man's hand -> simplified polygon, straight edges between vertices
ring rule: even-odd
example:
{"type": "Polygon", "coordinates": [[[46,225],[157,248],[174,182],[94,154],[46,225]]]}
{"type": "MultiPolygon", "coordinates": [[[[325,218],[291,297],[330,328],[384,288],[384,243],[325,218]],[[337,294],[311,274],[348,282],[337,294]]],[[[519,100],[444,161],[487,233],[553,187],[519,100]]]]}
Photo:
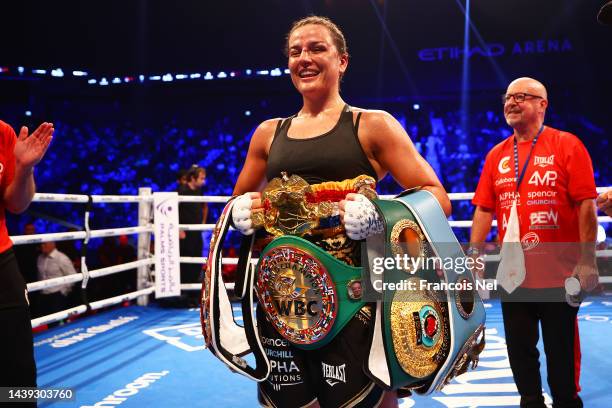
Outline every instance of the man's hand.
{"type": "Polygon", "coordinates": [[[582,290],[586,292],[591,292],[598,286],[599,282],[599,274],[598,269],[596,264],[590,263],[585,263],[581,262],[576,265],[572,274],[579,279],[582,290]]]}
{"type": "Polygon", "coordinates": [[[606,192],[601,193],[597,198],[596,200],[597,208],[601,211],[605,213],[609,216],[612,216],[612,189],[611,189],[606,192]]]}
{"type": "Polygon", "coordinates": [[[14,152],[16,163],[16,165],[28,169],[32,168],[39,163],[44,156],[50,144],[54,130],[53,124],[51,123],[44,122],[30,135],[28,137],[28,128],[23,125],[21,129],[15,145],[14,152]]]}

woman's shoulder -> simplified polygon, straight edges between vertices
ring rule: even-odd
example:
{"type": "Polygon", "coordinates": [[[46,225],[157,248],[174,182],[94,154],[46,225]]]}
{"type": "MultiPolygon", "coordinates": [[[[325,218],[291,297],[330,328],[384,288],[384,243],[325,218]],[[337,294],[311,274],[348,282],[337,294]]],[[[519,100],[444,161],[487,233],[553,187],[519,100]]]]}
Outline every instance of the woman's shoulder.
{"type": "Polygon", "coordinates": [[[267,138],[273,136],[277,128],[283,119],[284,118],[273,118],[264,121],[260,123],[253,134],[253,138],[267,138]]]}
{"type": "Polygon", "coordinates": [[[383,110],[359,108],[360,107],[351,107],[350,111],[355,112],[354,116],[360,115],[360,128],[364,127],[373,129],[378,131],[395,127],[397,120],[388,112],[383,110]]]}

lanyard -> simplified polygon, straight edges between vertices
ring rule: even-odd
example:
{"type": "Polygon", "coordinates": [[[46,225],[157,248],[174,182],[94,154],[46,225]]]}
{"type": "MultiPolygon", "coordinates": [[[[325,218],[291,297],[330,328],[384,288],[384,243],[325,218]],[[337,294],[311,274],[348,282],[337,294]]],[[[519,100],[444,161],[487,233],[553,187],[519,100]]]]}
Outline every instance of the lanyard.
{"type": "Polygon", "coordinates": [[[516,187],[516,191],[518,192],[521,181],[522,182],[532,153],[539,137],[543,131],[544,126],[543,124],[537,134],[533,140],[530,150],[521,172],[519,177],[519,172],[518,168],[519,164],[518,149],[516,138],[516,135],[514,138],[514,162],[515,174],[517,182],[516,187]]]}

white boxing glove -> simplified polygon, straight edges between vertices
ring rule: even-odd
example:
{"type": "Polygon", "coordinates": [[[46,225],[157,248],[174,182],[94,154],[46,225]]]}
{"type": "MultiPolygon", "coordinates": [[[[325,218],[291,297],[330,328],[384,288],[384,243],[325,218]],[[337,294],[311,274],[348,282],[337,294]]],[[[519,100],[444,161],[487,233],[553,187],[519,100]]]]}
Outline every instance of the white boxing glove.
{"type": "Polygon", "coordinates": [[[345,208],[345,212],[343,220],[347,236],[353,240],[361,240],[378,233],[381,233],[384,229],[383,223],[374,205],[362,194],[355,194],[355,200],[346,201],[345,208]]]}
{"type": "Polygon", "coordinates": [[[249,193],[246,193],[235,199],[234,205],[232,209],[232,219],[234,227],[244,235],[249,235],[253,234],[254,230],[253,225],[251,218],[252,213],[251,209],[253,201],[249,193]]]}

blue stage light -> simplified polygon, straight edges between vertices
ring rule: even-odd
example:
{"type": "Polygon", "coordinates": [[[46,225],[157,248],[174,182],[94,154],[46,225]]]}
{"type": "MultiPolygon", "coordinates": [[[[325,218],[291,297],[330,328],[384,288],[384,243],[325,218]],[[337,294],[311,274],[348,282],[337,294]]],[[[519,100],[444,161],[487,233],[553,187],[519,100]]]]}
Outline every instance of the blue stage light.
{"type": "Polygon", "coordinates": [[[171,74],[167,73],[168,74],[163,75],[162,80],[164,82],[169,82],[173,81],[173,76],[171,74]]]}
{"type": "Polygon", "coordinates": [[[282,75],[280,68],[275,68],[270,72],[270,76],[277,77],[282,75]]]}
{"type": "Polygon", "coordinates": [[[420,105],[416,103],[414,104],[413,105],[413,110],[420,110],[420,105]]]}
{"type": "Polygon", "coordinates": [[[56,68],[58,69],[53,69],[51,72],[51,76],[56,77],[63,77],[64,75],[64,74],[61,68],[56,68]]]}
{"type": "Polygon", "coordinates": [[[227,78],[227,74],[225,72],[221,71],[217,76],[217,78],[224,79],[222,78],[227,78]]]}
{"type": "Polygon", "coordinates": [[[88,82],[88,84],[96,84],[97,82],[97,80],[95,79],[89,79],[88,82]]]}
{"type": "Polygon", "coordinates": [[[32,73],[42,75],[46,75],[47,71],[43,69],[34,69],[33,68],[32,73]]]}
{"type": "Polygon", "coordinates": [[[204,77],[205,80],[212,80],[214,78],[212,74],[210,73],[212,72],[206,72],[205,76],[204,77]]]}
{"type": "Polygon", "coordinates": [[[72,70],[72,75],[76,77],[88,76],[88,73],[84,71],[80,71],[77,70],[73,71],[72,70]]]}
{"type": "Polygon", "coordinates": [[[28,117],[32,116],[32,112],[28,110],[26,111],[25,112],[25,116],[29,116],[28,117]]]}
{"type": "Polygon", "coordinates": [[[197,79],[201,77],[201,74],[199,73],[194,73],[189,75],[190,79],[197,79]]]}

